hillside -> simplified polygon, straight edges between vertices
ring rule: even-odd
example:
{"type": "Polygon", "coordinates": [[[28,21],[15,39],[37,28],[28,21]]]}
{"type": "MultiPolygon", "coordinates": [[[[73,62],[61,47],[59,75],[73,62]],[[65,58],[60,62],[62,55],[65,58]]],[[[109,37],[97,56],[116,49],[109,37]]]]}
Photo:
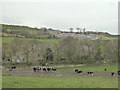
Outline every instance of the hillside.
{"type": "Polygon", "coordinates": [[[53,34],[49,33],[48,29],[49,30],[50,29],[44,28],[39,29],[37,28],[32,28],[27,26],[23,26],[11,25],[3,25],[5,24],[1,25],[2,27],[2,37],[17,37],[26,38],[30,38],[45,39],[56,39],[57,37],[53,34]]]}
{"type": "Polygon", "coordinates": [[[71,37],[76,38],[78,39],[84,37],[82,38],[91,37],[92,39],[95,38],[93,39],[99,38],[103,38],[101,39],[105,38],[103,39],[109,38],[113,39],[119,37],[116,35],[112,35],[106,32],[107,33],[102,32],[98,32],[86,31],[86,35],[84,35],[83,31],[82,33],[76,32],[68,32],[57,30],[51,29],[53,28],[48,28],[48,29],[44,27],[40,28],[41,29],[34,27],[36,28],[33,28],[26,26],[10,25],[1,24],[3,25],[1,25],[2,27],[2,37],[15,37],[26,38],[30,38],[45,39],[54,39],[63,38],[67,36],[73,36],[71,37]]]}
{"type": "Polygon", "coordinates": [[[19,59],[21,63],[21,64],[34,65],[41,65],[60,64],[92,64],[113,63],[117,63],[117,57],[118,49],[115,47],[118,47],[117,41],[119,40],[115,37],[109,37],[105,35],[91,34],[90,33],[85,35],[72,32],[73,33],[67,32],[69,33],[54,30],[52,29],[41,28],[41,29],[36,28],[32,28],[25,26],[6,25],[2,25],[2,49],[3,65],[11,65],[13,64],[12,60],[16,60],[19,59]]]}

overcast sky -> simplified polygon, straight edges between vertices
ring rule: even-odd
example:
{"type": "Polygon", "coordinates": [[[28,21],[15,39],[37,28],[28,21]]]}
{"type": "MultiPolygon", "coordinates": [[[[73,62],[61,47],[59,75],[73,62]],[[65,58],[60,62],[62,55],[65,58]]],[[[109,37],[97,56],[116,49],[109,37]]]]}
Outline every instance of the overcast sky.
{"type": "Polygon", "coordinates": [[[2,6],[2,23],[8,24],[12,24],[25,25],[33,27],[49,27],[61,30],[69,30],[70,26],[71,27],[75,29],[77,27],[84,28],[84,27],[88,30],[92,30],[99,31],[108,32],[112,34],[117,34],[118,32],[118,0],[76,0],[39,0],[36,2],[35,0],[31,0],[28,2],[27,0],[23,2],[19,2],[18,0],[11,0],[14,2],[8,2],[8,0],[5,0],[1,2],[2,6]]]}

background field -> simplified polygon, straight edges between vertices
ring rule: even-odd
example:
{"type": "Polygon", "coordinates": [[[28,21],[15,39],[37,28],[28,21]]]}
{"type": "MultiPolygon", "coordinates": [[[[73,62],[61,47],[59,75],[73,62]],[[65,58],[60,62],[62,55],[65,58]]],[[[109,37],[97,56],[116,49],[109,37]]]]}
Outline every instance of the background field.
{"type": "Polygon", "coordinates": [[[59,43],[59,40],[55,39],[38,39],[26,38],[21,38],[9,37],[2,37],[2,43],[10,43],[15,39],[19,41],[21,40],[25,40],[34,41],[34,40],[38,42],[46,43],[50,43],[57,44],[59,43]]]}
{"type": "Polygon", "coordinates": [[[65,68],[58,68],[57,72],[58,71],[65,72],[73,72],[74,69],[78,69],[83,71],[84,72],[92,71],[95,72],[104,72],[104,69],[107,68],[107,72],[117,72],[118,70],[118,65],[104,65],[94,66],[90,65],[92,66],[85,66],[79,67],[65,68]]]}

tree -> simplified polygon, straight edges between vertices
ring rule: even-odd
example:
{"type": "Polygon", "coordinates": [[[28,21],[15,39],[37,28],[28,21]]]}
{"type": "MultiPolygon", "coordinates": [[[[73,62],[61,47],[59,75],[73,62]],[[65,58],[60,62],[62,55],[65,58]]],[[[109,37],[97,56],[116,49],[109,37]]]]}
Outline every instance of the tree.
{"type": "Polygon", "coordinates": [[[103,50],[104,50],[105,58],[106,59],[110,60],[108,61],[112,63],[117,63],[118,59],[118,45],[119,45],[117,40],[110,40],[106,42],[103,50]]]}
{"type": "Polygon", "coordinates": [[[26,60],[27,64],[29,60],[29,50],[30,49],[26,48],[26,60]]]}
{"type": "Polygon", "coordinates": [[[80,27],[79,31],[80,29],[80,35],[82,33],[82,29],[80,27]]]}
{"type": "Polygon", "coordinates": [[[73,32],[73,28],[69,28],[70,32],[72,33],[73,32]]]}
{"type": "Polygon", "coordinates": [[[48,30],[54,30],[52,28],[48,28],[48,30]]]}
{"type": "Polygon", "coordinates": [[[83,28],[83,31],[86,36],[86,28],[83,28]]]}
{"type": "Polygon", "coordinates": [[[54,55],[53,57],[53,53],[51,49],[52,48],[47,48],[46,53],[46,60],[49,61],[53,61],[54,55]]]}
{"type": "Polygon", "coordinates": [[[99,46],[96,53],[96,58],[95,56],[96,60],[96,61],[100,61],[100,64],[103,59],[104,59],[103,56],[104,58],[103,50],[103,46],[99,46]]]}
{"type": "Polygon", "coordinates": [[[79,31],[77,32],[81,34],[81,30],[83,29],[79,28],[76,28],[77,31],[79,31]]]}
{"type": "Polygon", "coordinates": [[[75,50],[76,46],[75,48],[76,44],[76,40],[72,37],[66,37],[68,38],[64,38],[64,39],[60,41],[60,52],[62,57],[61,58],[63,57],[66,58],[65,63],[72,63],[76,60],[75,57],[75,53],[76,55],[75,50]]]}
{"type": "Polygon", "coordinates": [[[47,31],[47,28],[43,27],[42,26],[41,30],[47,31]]]}
{"type": "Polygon", "coordinates": [[[80,28],[76,28],[76,29],[79,33],[80,28]]]}

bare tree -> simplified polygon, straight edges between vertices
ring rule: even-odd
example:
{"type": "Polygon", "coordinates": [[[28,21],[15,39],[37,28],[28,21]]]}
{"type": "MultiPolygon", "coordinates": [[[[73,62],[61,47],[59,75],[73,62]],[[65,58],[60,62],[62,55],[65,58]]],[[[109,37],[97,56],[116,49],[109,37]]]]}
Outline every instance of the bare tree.
{"type": "Polygon", "coordinates": [[[77,32],[79,32],[80,28],[76,28],[77,32]]]}
{"type": "Polygon", "coordinates": [[[82,29],[80,27],[79,31],[80,29],[80,35],[82,33],[82,29]]]}
{"type": "Polygon", "coordinates": [[[42,26],[41,30],[47,31],[47,28],[43,27],[42,26]]]}
{"type": "Polygon", "coordinates": [[[73,32],[73,28],[69,28],[70,32],[73,32]]]}
{"type": "Polygon", "coordinates": [[[83,28],[83,31],[86,36],[86,28],[83,28]]]}

